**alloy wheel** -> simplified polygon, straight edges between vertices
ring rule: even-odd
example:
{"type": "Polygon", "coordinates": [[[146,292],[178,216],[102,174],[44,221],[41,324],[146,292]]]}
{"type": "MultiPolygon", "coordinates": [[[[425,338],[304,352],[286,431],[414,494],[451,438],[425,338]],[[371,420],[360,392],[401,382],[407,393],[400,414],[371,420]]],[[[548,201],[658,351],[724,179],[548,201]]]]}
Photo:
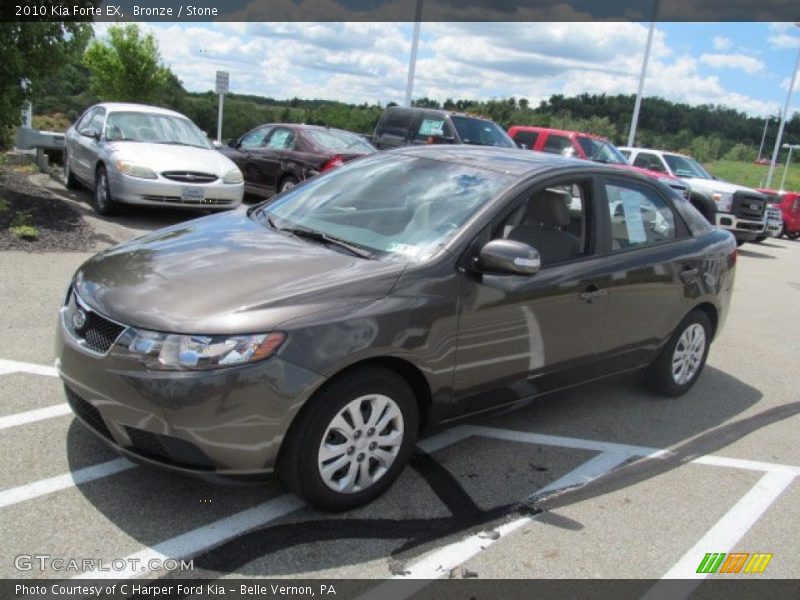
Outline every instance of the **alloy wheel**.
{"type": "Polygon", "coordinates": [[[318,465],[320,476],[327,487],[339,493],[351,494],[368,489],[386,473],[395,461],[402,445],[404,434],[404,423],[401,411],[396,402],[389,397],[381,394],[368,394],[355,399],[343,407],[328,425],[318,451],[318,465]]]}
{"type": "Polygon", "coordinates": [[[684,330],[675,347],[672,358],[672,377],[677,384],[684,385],[694,377],[702,363],[705,351],[706,341],[705,329],[698,323],[692,323],[684,330]]]}

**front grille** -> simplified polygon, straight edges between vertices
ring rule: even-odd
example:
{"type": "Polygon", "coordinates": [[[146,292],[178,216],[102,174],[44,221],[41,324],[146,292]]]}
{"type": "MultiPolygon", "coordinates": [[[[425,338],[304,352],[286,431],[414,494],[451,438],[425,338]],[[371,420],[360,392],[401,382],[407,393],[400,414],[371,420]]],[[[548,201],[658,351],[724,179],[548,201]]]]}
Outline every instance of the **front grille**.
{"type": "Polygon", "coordinates": [[[226,205],[230,205],[234,202],[229,199],[207,198],[197,201],[185,201],[179,196],[151,195],[142,195],[143,199],[149,201],[185,205],[199,206],[208,205],[221,206],[226,205]]]}
{"type": "Polygon", "coordinates": [[[175,437],[155,434],[147,431],[132,427],[125,427],[133,446],[131,450],[145,457],[171,464],[196,470],[214,470],[214,465],[205,453],[192,443],[175,437]]]}
{"type": "Polygon", "coordinates": [[[170,180],[188,183],[197,183],[201,184],[214,182],[218,179],[217,175],[209,173],[188,171],[168,171],[160,173],[162,176],[170,180]]]}
{"type": "Polygon", "coordinates": [[[64,325],[71,335],[84,343],[87,348],[99,353],[107,353],[126,328],[103,317],[79,302],[74,291],[70,294],[64,313],[64,325]],[[80,311],[84,316],[82,325],[78,312],[80,311]]]}
{"type": "Polygon", "coordinates": [[[767,211],[767,218],[771,220],[777,220],[782,219],[781,211],[770,208],[768,208],[767,211]]]}
{"type": "Polygon", "coordinates": [[[757,220],[762,220],[766,206],[766,202],[764,198],[750,194],[746,192],[737,191],[733,195],[731,210],[738,218],[757,220]]]}
{"type": "Polygon", "coordinates": [[[65,390],[68,402],[74,413],[80,417],[84,422],[108,439],[112,439],[110,432],[103,419],[98,409],[93,405],[78,395],[69,388],[65,386],[65,390]]]}

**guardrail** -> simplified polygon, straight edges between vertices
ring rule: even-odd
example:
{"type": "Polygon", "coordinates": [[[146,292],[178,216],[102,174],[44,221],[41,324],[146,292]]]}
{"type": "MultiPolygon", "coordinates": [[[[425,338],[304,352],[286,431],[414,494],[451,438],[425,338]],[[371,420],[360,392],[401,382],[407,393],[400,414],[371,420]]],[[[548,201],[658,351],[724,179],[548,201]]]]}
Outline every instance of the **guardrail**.
{"type": "Polygon", "coordinates": [[[41,149],[44,150],[56,150],[63,151],[65,140],[65,134],[57,132],[35,130],[27,127],[17,127],[15,143],[16,148],[23,150],[41,149]]]}

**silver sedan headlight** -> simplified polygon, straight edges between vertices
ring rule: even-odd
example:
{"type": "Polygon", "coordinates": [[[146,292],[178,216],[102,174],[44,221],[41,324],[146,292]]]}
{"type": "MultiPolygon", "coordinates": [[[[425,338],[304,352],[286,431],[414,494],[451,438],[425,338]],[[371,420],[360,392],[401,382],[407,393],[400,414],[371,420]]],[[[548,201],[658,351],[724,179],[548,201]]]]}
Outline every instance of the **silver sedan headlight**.
{"type": "Polygon", "coordinates": [[[239,184],[243,183],[243,176],[241,172],[238,168],[233,168],[226,173],[223,178],[223,183],[228,184],[239,184]]]}
{"type": "Polygon", "coordinates": [[[252,335],[213,336],[170,334],[143,330],[133,329],[126,340],[128,352],[137,357],[147,368],[159,370],[205,370],[245,364],[263,360],[273,355],[284,341],[286,336],[283,332],[275,332],[252,335]]]}
{"type": "Polygon", "coordinates": [[[116,162],[115,166],[118,172],[131,177],[146,179],[156,179],[157,177],[155,172],[148,167],[124,160],[120,160],[116,162]]]}

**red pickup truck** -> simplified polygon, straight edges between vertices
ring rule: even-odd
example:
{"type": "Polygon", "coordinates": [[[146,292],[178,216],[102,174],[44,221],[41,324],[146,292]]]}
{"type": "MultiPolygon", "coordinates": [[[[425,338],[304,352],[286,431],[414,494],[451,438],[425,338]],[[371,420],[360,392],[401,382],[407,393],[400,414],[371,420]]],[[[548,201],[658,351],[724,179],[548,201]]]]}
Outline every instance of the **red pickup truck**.
{"type": "Polygon", "coordinates": [[[605,163],[627,170],[638,172],[661,182],[673,188],[687,200],[690,196],[690,187],[679,178],[671,175],[630,165],[624,156],[605,138],[591,134],[579,132],[532,126],[513,126],[508,129],[508,134],[520,148],[553,153],[605,163]]]}
{"type": "Polygon", "coordinates": [[[757,189],[767,197],[767,201],[769,205],[779,209],[783,220],[783,229],[781,234],[792,240],[800,239],[800,193],[796,192],[779,191],[768,189],[757,189]]]}

